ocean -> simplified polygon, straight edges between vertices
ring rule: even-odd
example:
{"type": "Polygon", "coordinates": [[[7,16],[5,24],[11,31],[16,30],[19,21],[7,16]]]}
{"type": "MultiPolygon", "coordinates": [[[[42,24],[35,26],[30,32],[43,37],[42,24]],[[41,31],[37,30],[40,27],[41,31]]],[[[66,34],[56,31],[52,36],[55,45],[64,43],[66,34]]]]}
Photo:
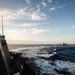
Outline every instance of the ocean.
{"type": "Polygon", "coordinates": [[[21,57],[26,58],[30,59],[27,61],[27,62],[31,64],[32,67],[36,69],[39,73],[39,75],[75,75],[75,44],[70,44],[68,45],[59,46],[53,45],[9,45],[9,50],[16,53],[21,53],[21,57]]]}

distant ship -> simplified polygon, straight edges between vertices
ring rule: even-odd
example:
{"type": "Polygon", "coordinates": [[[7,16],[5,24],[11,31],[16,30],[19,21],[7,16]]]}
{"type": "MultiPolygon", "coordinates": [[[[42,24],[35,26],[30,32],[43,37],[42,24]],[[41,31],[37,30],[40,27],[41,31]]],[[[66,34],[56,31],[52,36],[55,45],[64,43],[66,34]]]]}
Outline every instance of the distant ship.
{"type": "Polygon", "coordinates": [[[59,44],[54,44],[57,46],[63,46],[68,44],[66,43],[63,43],[59,44]]]}

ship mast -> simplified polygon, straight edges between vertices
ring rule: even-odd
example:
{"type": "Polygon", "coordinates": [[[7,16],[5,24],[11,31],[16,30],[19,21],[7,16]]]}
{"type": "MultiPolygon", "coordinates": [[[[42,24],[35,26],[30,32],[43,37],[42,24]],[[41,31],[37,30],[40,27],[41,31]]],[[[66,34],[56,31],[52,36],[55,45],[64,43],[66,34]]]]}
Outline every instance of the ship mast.
{"type": "Polygon", "coordinates": [[[3,22],[3,15],[1,16],[2,22],[2,35],[4,35],[4,31],[3,22]]]}

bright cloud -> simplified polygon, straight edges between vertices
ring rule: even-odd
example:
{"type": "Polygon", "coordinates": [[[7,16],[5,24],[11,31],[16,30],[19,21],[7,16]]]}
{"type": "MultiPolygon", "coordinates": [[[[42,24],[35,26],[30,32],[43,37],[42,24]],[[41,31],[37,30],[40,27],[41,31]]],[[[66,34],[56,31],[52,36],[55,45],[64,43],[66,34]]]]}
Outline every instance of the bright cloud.
{"type": "Polygon", "coordinates": [[[53,29],[44,29],[32,28],[30,31],[31,34],[36,34],[34,35],[43,34],[49,34],[47,35],[52,34],[58,34],[59,32],[59,30],[53,29]]]}
{"type": "Polygon", "coordinates": [[[40,28],[41,29],[37,28],[27,29],[29,28],[21,29],[14,29],[14,31],[12,27],[11,29],[5,29],[5,32],[6,38],[11,39],[9,38],[14,39],[18,40],[17,39],[17,38],[20,39],[28,39],[28,37],[37,37],[39,35],[45,35],[43,34],[47,35],[58,34],[59,32],[59,30],[53,29],[42,29],[40,28]]]}
{"type": "Polygon", "coordinates": [[[33,28],[31,32],[33,34],[38,34],[45,33],[49,32],[49,29],[37,29],[33,28]]]}
{"type": "Polygon", "coordinates": [[[50,11],[56,10],[56,7],[52,7],[51,9],[50,7],[50,11]]]}
{"type": "Polygon", "coordinates": [[[25,0],[26,3],[29,4],[32,2],[29,0],[25,0]]]}
{"type": "MultiPolygon", "coordinates": [[[[8,27],[35,27],[43,25],[48,24],[47,22],[43,23],[32,23],[34,22],[28,23],[19,23],[21,24],[13,22],[11,21],[12,22],[6,21],[4,21],[4,25],[8,27]]],[[[1,26],[1,22],[0,24],[1,26]]]]}
{"type": "Polygon", "coordinates": [[[49,3],[53,2],[51,1],[53,0],[48,0],[49,3]]]}
{"type": "Polygon", "coordinates": [[[22,8],[24,9],[19,9],[14,11],[12,10],[4,9],[0,10],[0,15],[3,15],[5,19],[10,19],[8,20],[15,19],[19,19],[32,20],[45,20],[46,18],[46,14],[45,14],[41,12],[40,13],[40,9],[34,11],[33,9],[32,11],[32,7],[30,10],[26,8],[22,8]]]}
{"type": "Polygon", "coordinates": [[[41,7],[39,6],[41,5],[37,5],[37,8],[41,7]]]}
{"type": "Polygon", "coordinates": [[[48,10],[52,11],[60,8],[63,8],[63,6],[55,6],[57,7],[53,7],[48,10]]]}
{"type": "Polygon", "coordinates": [[[46,3],[43,1],[40,3],[45,7],[46,7],[46,3]]]}

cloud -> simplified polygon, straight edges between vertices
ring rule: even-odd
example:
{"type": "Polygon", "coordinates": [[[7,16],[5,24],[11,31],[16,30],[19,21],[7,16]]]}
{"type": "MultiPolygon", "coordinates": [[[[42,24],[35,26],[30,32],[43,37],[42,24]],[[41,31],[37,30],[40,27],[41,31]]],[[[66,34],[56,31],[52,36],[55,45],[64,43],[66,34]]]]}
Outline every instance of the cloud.
{"type": "MultiPolygon", "coordinates": [[[[4,20],[4,24],[8,29],[9,27],[14,29],[15,28],[19,28],[17,27],[24,28],[29,28],[36,27],[49,24],[51,22],[36,22],[32,21],[28,22],[30,21],[26,22],[18,22],[11,20],[4,20]]],[[[0,21],[1,21],[3,21],[1,19],[0,17],[0,21]]],[[[0,26],[1,26],[1,22],[0,22],[0,26]]]]}
{"type": "Polygon", "coordinates": [[[52,0],[48,0],[49,3],[52,3],[52,0]]]}
{"type": "Polygon", "coordinates": [[[7,38],[16,39],[25,39],[26,38],[27,39],[29,37],[38,37],[44,35],[44,36],[47,35],[58,34],[59,32],[59,30],[51,29],[43,29],[39,28],[41,29],[36,28],[28,29],[29,28],[24,29],[26,28],[22,29],[15,29],[15,27],[13,31],[13,28],[8,28],[10,29],[5,29],[5,34],[7,38]],[[14,35],[15,35],[15,36],[14,37],[14,35]]]}
{"type": "Polygon", "coordinates": [[[75,28],[75,25],[72,25],[72,28],[75,28]]]}
{"type": "Polygon", "coordinates": [[[41,5],[37,5],[37,8],[41,7],[39,6],[41,5]]]}
{"type": "Polygon", "coordinates": [[[52,11],[56,9],[56,8],[57,7],[53,7],[48,10],[52,11]]]}
{"type": "Polygon", "coordinates": [[[35,10],[31,8],[30,9],[26,8],[21,8],[23,9],[14,10],[4,9],[0,10],[0,15],[3,15],[5,20],[6,18],[8,20],[9,19],[10,20],[15,19],[16,20],[20,19],[31,20],[46,20],[48,18],[46,17],[47,15],[41,12],[40,13],[40,8],[39,8],[36,10],[35,10]]]}
{"type": "MultiPolygon", "coordinates": [[[[4,21],[4,25],[8,27],[28,27],[26,28],[31,27],[35,27],[47,24],[49,23],[38,23],[36,22],[37,23],[30,22],[32,23],[19,23],[21,24],[10,21],[12,22],[7,21],[4,21]]],[[[1,25],[1,24],[0,23],[0,25],[1,25]]]]}
{"type": "Polygon", "coordinates": [[[43,1],[41,3],[45,8],[47,4],[43,1]]]}
{"type": "Polygon", "coordinates": [[[46,19],[46,14],[41,13],[37,13],[33,12],[31,16],[32,18],[32,20],[46,20],[47,18],[46,19]]]}
{"type": "Polygon", "coordinates": [[[26,3],[29,4],[32,2],[29,0],[25,0],[26,3]]]}
{"type": "Polygon", "coordinates": [[[59,32],[59,30],[57,29],[44,29],[32,28],[30,31],[31,34],[36,34],[34,35],[43,34],[49,34],[47,35],[54,34],[58,34],[59,32]]]}
{"type": "Polygon", "coordinates": [[[57,7],[53,7],[49,9],[51,11],[61,8],[65,7],[63,6],[55,6],[57,7]]]}
{"type": "Polygon", "coordinates": [[[49,32],[49,29],[39,29],[33,28],[31,31],[32,34],[40,34],[49,32]]]}

